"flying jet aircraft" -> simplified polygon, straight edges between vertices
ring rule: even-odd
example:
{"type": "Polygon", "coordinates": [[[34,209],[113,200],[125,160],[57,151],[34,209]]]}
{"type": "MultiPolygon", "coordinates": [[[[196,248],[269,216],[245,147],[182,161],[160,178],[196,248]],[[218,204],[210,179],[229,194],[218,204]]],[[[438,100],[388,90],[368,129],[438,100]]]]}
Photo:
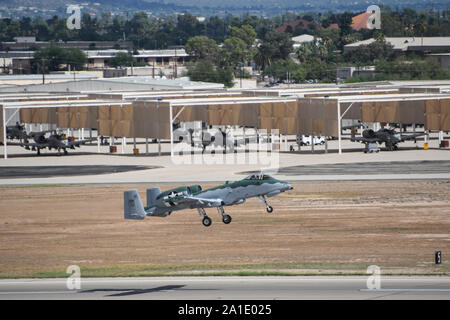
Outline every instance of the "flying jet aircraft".
{"type": "Polygon", "coordinates": [[[267,202],[266,197],[271,197],[279,194],[284,191],[293,189],[289,182],[278,180],[266,174],[253,174],[243,179],[238,181],[226,183],[203,191],[201,185],[183,186],[163,192],[158,187],[147,189],[147,206],[144,207],[137,190],[128,190],[124,192],[124,219],[132,219],[141,220],[148,216],[166,217],[174,211],[186,209],[197,209],[199,215],[203,218],[202,222],[204,226],[211,226],[212,220],[206,215],[205,208],[216,207],[222,218],[223,223],[229,224],[233,218],[224,212],[224,207],[244,203],[247,198],[258,197],[265,203],[267,212],[272,213],[273,209],[267,202]]]}
{"type": "Polygon", "coordinates": [[[37,155],[40,155],[40,150],[47,148],[50,150],[54,149],[58,151],[59,154],[62,149],[64,154],[68,154],[67,149],[75,149],[75,147],[80,147],[81,144],[85,144],[87,142],[95,140],[95,139],[76,140],[72,139],[68,139],[65,134],[59,134],[54,130],[49,130],[51,131],[32,132],[24,138],[24,142],[14,143],[9,143],[12,145],[18,145],[23,147],[28,150],[37,151],[37,155]],[[29,138],[33,139],[34,142],[29,142],[29,138]],[[51,134],[46,138],[47,133],[51,134]]]}
{"type": "Polygon", "coordinates": [[[356,142],[361,142],[365,144],[365,150],[368,150],[368,145],[372,143],[376,143],[380,144],[385,143],[387,150],[392,151],[399,149],[397,143],[403,142],[407,140],[414,140],[420,136],[426,135],[426,133],[416,133],[408,135],[404,135],[396,133],[394,129],[383,128],[376,131],[369,129],[363,130],[362,137],[356,137],[354,131],[352,131],[351,141],[356,142]]]}

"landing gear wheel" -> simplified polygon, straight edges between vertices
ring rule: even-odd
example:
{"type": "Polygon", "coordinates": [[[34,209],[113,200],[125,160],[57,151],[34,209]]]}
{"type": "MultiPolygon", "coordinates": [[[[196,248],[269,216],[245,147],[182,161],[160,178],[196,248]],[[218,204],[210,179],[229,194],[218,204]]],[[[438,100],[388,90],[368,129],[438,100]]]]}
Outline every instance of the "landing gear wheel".
{"type": "Polygon", "coordinates": [[[202,224],[206,227],[210,226],[212,224],[212,220],[207,216],[204,216],[203,221],[202,219],[202,224]]]}
{"type": "Polygon", "coordinates": [[[222,220],[224,224],[228,224],[231,223],[232,219],[231,216],[230,216],[226,214],[224,215],[223,216],[222,220]]]}
{"type": "Polygon", "coordinates": [[[267,212],[269,213],[273,212],[273,209],[269,204],[266,208],[267,212]]]}

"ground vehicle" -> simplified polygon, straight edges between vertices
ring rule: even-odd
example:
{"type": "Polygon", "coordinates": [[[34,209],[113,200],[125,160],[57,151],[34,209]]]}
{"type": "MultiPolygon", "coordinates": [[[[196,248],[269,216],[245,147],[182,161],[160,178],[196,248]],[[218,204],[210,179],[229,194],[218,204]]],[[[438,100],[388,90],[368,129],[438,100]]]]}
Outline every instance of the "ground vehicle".
{"type": "Polygon", "coordinates": [[[364,149],[364,153],[373,153],[373,152],[377,153],[381,150],[380,149],[377,143],[367,143],[364,149]]]}
{"type": "MultiPolygon", "coordinates": [[[[297,136],[297,144],[301,146],[307,146],[311,145],[312,136],[307,135],[303,135],[301,136],[297,136]]],[[[314,141],[314,145],[321,145],[325,144],[325,140],[323,137],[319,136],[314,136],[313,141],[314,141]]]]}

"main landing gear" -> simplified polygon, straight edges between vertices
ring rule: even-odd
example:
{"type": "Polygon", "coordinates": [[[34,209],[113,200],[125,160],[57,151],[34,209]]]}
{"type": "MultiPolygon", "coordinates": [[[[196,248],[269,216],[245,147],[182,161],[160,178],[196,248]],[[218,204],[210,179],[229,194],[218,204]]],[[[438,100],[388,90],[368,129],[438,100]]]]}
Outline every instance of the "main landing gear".
{"type": "Polygon", "coordinates": [[[273,211],[273,207],[269,205],[264,195],[263,195],[259,197],[264,203],[266,206],[266,210],[268,213],[272,213],[273,211]]]}
{"type": "Polygon", "coordinates": [[[223,207],[219,206],[221,207],[217,207],[217,209],[219,213],[222,217],[222,220],[224,224],[228,224],[231,223],[232,219],[229,215],[225,213],[223,207]]]}
{"type": "MultiPolygon", "coordinates": [[[[211,218],[207,216],[204,208],[197,208],[198,212],[201,217],[203,217],[202,222],[202,223],[205,227],[209,227],[212,223],[212,222],[211,218]]],[[[231,223],[232,219],[231,216],[225,213],[223,207],[219,206],[221,207],[217,207],[217,209],[219,213],[222,217],[222,221],[224,224],[228,224],[231,223]]]]}
{"type": "Polygon", "coordinates": [[[202,222],[202,224],[206,227],[210,226],[212,223],[212,219],[207,216],[205,211],[204,208],[197,208],[198,212],[201,217],[203,217],[202,222]]]}

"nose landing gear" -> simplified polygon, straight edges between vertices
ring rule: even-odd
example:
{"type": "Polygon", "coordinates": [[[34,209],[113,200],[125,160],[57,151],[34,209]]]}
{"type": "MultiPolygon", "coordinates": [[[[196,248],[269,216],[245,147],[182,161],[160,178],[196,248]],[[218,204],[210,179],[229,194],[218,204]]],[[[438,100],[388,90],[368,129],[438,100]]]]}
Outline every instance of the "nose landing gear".
{"type": "Polygon", "coordinates": [[[273,211],[273,207],[269,205],[267,201],[265,196],[263,195],[259,197],[264,203],[266,206],[266,210],[268,213],[272,213],[273,211]]]}

